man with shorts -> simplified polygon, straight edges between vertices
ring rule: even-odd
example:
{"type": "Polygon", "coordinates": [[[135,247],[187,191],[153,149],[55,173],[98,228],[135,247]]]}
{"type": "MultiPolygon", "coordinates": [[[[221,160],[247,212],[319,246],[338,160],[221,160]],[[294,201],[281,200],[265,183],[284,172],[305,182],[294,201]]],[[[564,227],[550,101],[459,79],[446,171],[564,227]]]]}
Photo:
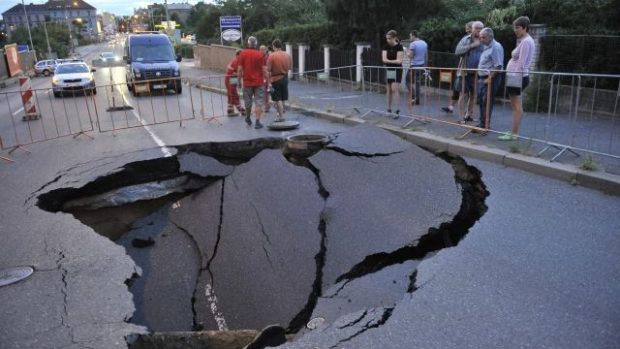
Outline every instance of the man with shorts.
{"type": "Polygon", "coordinates": [[[282,41],[276,38],[272,43],[273,52],[269,56],[267,60],[267,70],[269,74],[272,90],[271,97],[272,101],[276,103],[277,114],[275,122],[284,121],[283,115],[284,111],[284,103],[288,98],[288,72],[292,66],[292,58],[288,53],[282,50],[282,41]]]}
{"type": "Polygon", "coordinates": [[[479,37],[484,25],[481,21],[476,21],[472,23],[472,33],[462,38],[457,45],[455,53],[460,59],[457,74],[460,78],[461,88],[460,87],[459,108],[461,122],[473,121],[472,113],[476,95],[476,80],[478,65],[483,49],[479,37]],[[468,95],[468,113],[465,115],[465,95],[468,95]]]}
{"type": "Polygon", "coordinates": [[[264,82],[267,78],[267,73],[266,64],[264,56],[258,49],[258,42],[255,36],[250,36],[247,41],[248,47],[239,54],[239,58],[237,74],[239,81],[243,81],[243,95],[245,106],[245,112],[246,116],[245,121],[250,127],[252,124],[251,117],[253,101],[254,102],[256,119],[255,124],[255,129],[259,129],[263,127],[260,121],[265,93],[264,82]]]}

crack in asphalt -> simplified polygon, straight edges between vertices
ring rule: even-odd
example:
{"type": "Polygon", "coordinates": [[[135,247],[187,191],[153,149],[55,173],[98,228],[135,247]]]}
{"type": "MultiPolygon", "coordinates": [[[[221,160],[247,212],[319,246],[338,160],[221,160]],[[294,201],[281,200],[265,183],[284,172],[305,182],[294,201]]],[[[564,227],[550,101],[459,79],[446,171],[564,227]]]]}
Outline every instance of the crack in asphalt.
{"type": "Polygon", "coordinates": [[[368,314],[368,310],[364,310],[362,314],[361,314],[359,318],[355,319],[351,322],[345,325],[337,327],[341,330],[344,329],[348,327],[351,327],[357,324],[362,321],[364,317],[368,314]]]}
{"type": "MultiPolygon", "coordinates": [[[[335,349],[341,344],[349,341],[365,332],[374,328],[377,328],[381,326],[386,323],[391,316],[394,309],[394,307],[390,307],[388,308],[384,308],[383,314],[382,314],[381,318],[377,320],[374,318],[368,321],[361,329],[350,336],[346,338],[339,340],[336,344],[331,346],[330,349],[335,349]],[[377,321],[374,324],[373,321],[377,321]]],[[[355,322],[360,322],[363,318],[362,317],[355,322]]],[[[366,312],[363,314],[365,315],[368,313],[366,312]]]]}
{"type": "Polygon", "coordinates": [[[312,290],[308,297],[307,303],[304,307],[291,321],[287,329],[288,332],[296,332],[306,325],[309,320],[321,294],[322,294],[323,272],[327,250],[327,222],[324,217],[327,206],[327,200],[330,194],[325,187],[322,182],[319,169],[314,166],[311,162],[306,159],[300,159],[296,162],[289,159],[290,163],[309,169],[315,176],[315,180],[318,187],[318,192],[324,201],[323,209],[320,213],[320,217],[318,231],[321,237],[320,244],[320,248],[318,252],[314,257],[316,265],[315,279],[312,285],[312,290]]]}
{"type": "MultiPolygon", "coordinates": [[[[366,256],[363,260],[355,265],[347,272],[337,278],[336,283],[343,281],[349,281],[381,270],[389,266],[402,263],[408,260],[420,260],[430,253],[444,248],[456,246],[467,233],[472,226],[479,220],[486,211],[487,207],[484,202],[489,193],[481,179],[481,173],[475,168],[469,165],[461,158],[441,152],[438,156],[452,165],[455,173],[455,183],[461,187],[462,200],[459,210],[452,220],[441,224],[437,227],[431,227],[425,235],[421,236],[416,245],[407,245],[391,252],[382,252],[366,256]]],[[[338,291],[345,287],[346,283],[338,291]]]]}

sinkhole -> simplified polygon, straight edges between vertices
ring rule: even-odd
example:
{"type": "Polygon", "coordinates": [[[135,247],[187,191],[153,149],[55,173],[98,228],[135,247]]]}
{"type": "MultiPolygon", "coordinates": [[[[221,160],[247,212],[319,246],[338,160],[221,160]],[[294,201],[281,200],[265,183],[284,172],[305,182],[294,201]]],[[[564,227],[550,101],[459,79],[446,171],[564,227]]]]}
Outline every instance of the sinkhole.
{"type": "MultiPolygon", "coordinates": [[[[485,199],[488,195],[479,171],[460,158],[446,153],[436,154],[405,142],[386,132],[369,126],[352,128],[350,132],[334,135],[300,135],[283,139],[267,138],[234,142],[191,144],[176,147],[174,156],[147,159],[120,164],[115,170],[104,173],[91,173],[92,182],[73,188],[71,180],[55,179],[56,189],[41,188],[37,205],[47,211],[69,213],[96,232],[123,246],[140,270],[126,284],[133,295],[136,309],[130,322],[148,327],[153,336],[182,331],[225,331],[263,328],[270,324],[281,324],[289,335],[301,334],[317,326],[306,326],[318,318],[329,322],[350,311],[375,307],[379,304],[395,304],[403,294],[415,292],[415,264],[440,249],[457,245],[486,210],[485,199]],[[359,292],[364,284],[381,273],[394,281],[383,285],[397,292],[359,292]],[[343,305],[334,305],[334,299],[342,299],[343,305]]],[[[388,320],[392,309],[386,308],[381,325],[388,320]]]]}

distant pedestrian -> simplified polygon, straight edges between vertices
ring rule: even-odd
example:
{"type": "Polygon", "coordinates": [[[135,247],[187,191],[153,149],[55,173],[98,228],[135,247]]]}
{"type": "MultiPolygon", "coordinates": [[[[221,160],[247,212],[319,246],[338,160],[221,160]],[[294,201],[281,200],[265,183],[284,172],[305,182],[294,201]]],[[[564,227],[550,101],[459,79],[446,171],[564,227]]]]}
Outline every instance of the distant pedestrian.
{"type": "Polygon", "coordinates": [[[507,91],[510,99],[512,110],[512,129],[504,134],[497,137],[501,140],[513,140],[517,139],[523,114],[523,108],[522,104],[521,93],[529,84],[529,70],[535,54],[535,43],[533,39],[529,34],[529,29],[530,21],[528,17],[523,16],[516,19],[513,23],[513,30],[517,38],[517,45],[511,54],[511,58],[507,65],[507,91]],[[509,84],[510,79],[515,80],[516,83],[509,84]]]}
{"type": "Polygon", "coordinates": [[[399,41],[397,32],[394,30],[389,30],[386,35],[386,42],[382,50],[382,61],[386,69],[386,80],[387,102],[387,112],[392,114],[393,99],[394,101],[395,110],[393,118],[399,118],[400,109],[400,96],[399,87],[402,77],[402,63],[404,55],[403,47],[399,41]]]}
{"type": "Polygon", "coordinates": [[[225,84],[227,91],[227,116],[236,116],[235,109],[236,108],[238,113],[245,114],[245,108],[241,105],[239,95],[237,90],[239,85],[239,80],[237,76],[238,62],[238,57],[241,51],[237,50],[234,57],[228,65],[225,76],[225,84]]]}
{"type": "Polygon", "coordinates": [[[476,78],[479,61],[483,50],[479,35],[484,26],[483,22],[477,21],[472,22],[472,33],[463,37],[459,42],[455,50],[455,54],[460,57],[457,73],[461,79],[460,83],[461,85],[459,100],[459,115],[461,123],[473,121],[473,110],[476,98],[476,78]],[[465,97],[468,97],[467,106],[467,113],[465,110],[465,97]]]}
{"type": "Polygon", "coordinates": [[[245,122],[250,126],[252,125],[251,116],[253,102],[255,106],[255,113],[256,119],[254,128],[259,129],[263,127],[260,121],[263,111],[265,88],[265,81],[267,77],[266,63],[264,59],[264,55],[258,50],[258,42],[255,36],[250,36],[247,41],[247,48],[242,51],[239,56],[238,77],[243,83],[243,95],[245,106],[245,122]]]}
{"type": "Polygon", "coordinates": [[[282,50],[282,43],[279,39],[275,39],[272,43],[272,45],[274,52],[269,55],[267,62],[267,68],[273,92],[271,97],[276,106],[277,114],[275,122],[284,121],[283,115],[284,111],[284,102],[288,100],[288,73],[292,68],[292,57],[286,52],[282,50]]]}
{"type": "Polygon", "coordinates": [[[424,40],[420,39],[417,31],[413,30],[410,34],[411,42],[408,51],[408,56],[410,59],[410,69],[407,75],[407,84],[412,98],[411,103],[420,104],[420,78],[424,71],[423,67],[428,66],[428,45],[424,40]]]}
{"type": "MultiPolygon", "coordinates": [[[[449,113],[453,113],[455,103],[458,104],[460,93],[462,86],[462,79],[459,73],[455,74],[455,78],[454,82],[452,86],[452,94],[447,107],[443,107],[441,108],[444,112],[449,113]]],[[[465,36],[471,35],[473,21],[471,21],[466,23],[465,28],[465,36]]]]}
{"type": "Polygon", "coordinates": [[[481,55],[478,67],[479,71],[479,91],[480,113],[479,128],[487,128],[490,124],[491,116],[493,109],[495,96],[502,82],[502,75],[500,70],[503,70],[504,52],[502,45],[494,39],[494,31],[490,28],[486,27],[481,30],[480,35],[480,41],[484,46],[484,50],[481,55]]]}

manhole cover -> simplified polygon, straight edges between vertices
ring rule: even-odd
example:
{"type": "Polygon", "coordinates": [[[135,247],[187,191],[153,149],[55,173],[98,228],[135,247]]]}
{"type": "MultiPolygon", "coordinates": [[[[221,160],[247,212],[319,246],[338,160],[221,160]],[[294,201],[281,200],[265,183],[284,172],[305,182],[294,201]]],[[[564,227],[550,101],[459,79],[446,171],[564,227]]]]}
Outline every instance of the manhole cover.
{"type": "Polygon", "coordinates": [[[308,329],[313,330],[319,327],[325,322],[325,318],[321,317],[315,317],[308,322],[306,326],[308,329]]]}
{"type": "Polygon", "coordinates": [[[0,287],[15,283],[26,278],[31,275],[34,271],[34,269],[30,267],[14,267],[12,268],[0,269],[0,287]]]}
{"type": "Polygon", "coordinates": [[[267,127],[272,130],[286,130],[295,129],[299,127],[299,122],[295,121],[290,121],[288,121],[276,122],[269,123],[267,127]]]}

